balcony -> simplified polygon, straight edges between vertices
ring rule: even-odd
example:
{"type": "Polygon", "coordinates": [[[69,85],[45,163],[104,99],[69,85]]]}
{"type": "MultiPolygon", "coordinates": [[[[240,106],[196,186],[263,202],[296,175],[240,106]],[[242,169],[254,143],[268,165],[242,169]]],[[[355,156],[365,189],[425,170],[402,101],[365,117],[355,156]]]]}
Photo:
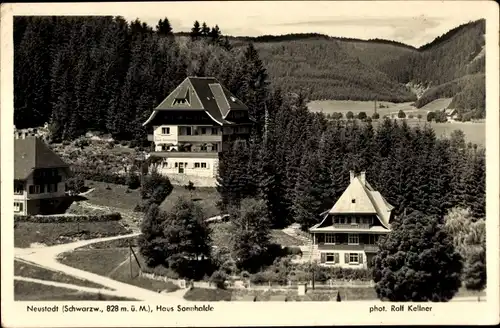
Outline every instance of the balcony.
{"type": "Polygon", "coordinates": [[[190,152],[168,151],[157,151],[151,153],[151,156],[153,156],[165,158],[218,158],[219,154],[219,153],[214,151],[210,152],[190,152]]]}
{"type": "Polygon", "coordinates": [[[345,243],[327,244],[329,243],[319,243],[318,245],[318,249],[322,250],[343,251],[341,250],[350,251],[364,251],[368,253],[374,253],[378,252],[379,247],[375,244],[360,244],[352,245],[345,243]]]}
{"type": "Polygon", "coordinates": [[[364,247],[364,251],[367,253],[374,253],[378,252],[379,248],[378,245],[374,244],[365,244],[364,247]]]}
{"type": "Polygon", "coordinates": [[[208,134],[204,135],[178,135],[178,141],[181,142],[203,142],[208,143],[212,142],[213,143],[222,141],[222,136],[220,135],[215,135],[208,134]]]}
{"type": "Polygon", "coordinates": [[[370,228],[370,224],[364,223],[363,224],[353,223],[344,224],[338,223],[334,223],[333,226],[334,228],[343,229],[368,229],[370,228]]]}

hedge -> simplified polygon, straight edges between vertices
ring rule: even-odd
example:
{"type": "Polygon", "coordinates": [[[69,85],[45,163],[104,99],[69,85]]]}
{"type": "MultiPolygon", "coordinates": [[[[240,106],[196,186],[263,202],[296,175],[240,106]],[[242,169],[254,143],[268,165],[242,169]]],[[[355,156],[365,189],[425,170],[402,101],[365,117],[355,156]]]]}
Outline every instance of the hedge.
{"type": "Polygon", "coordinates": [[[85,222],[95,222],[118,221],[122,219],[122,218],[120,213],[110,213],[106,214],[92,215],[93,214],[85,215],[50,215],[46,216],[30,215],[14,215],[14,222],[22,222],[45,223],[52,223],[85,222]]]}
{"type": "Polygon", "coordinates": [[[77,174],[86,180],[90,180],[107,183],[122,185],[127,185],[127,178],[125,175],[121,175],[109,173],[90,170],[85,170],[78,167],[73,166],[72,170],[75,175],[77,174]]]}

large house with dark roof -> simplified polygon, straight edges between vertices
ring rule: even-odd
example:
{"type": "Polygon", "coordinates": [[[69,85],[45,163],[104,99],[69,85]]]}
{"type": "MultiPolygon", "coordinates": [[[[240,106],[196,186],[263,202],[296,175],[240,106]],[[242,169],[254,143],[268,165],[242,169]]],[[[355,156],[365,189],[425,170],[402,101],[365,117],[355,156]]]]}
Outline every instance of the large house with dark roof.
{"type": "Polygon", "coordinates": [[[377,244],[379,237],[390,232],[390,223],[392,216],[393,206],[388,203],[381,194],[372,187],[366,180],[365,171],[357,175],[351,171],[349,185],[331,209],[323,213],[323,220],[309,229],[313,240],[311,254],[311,259],[316,261],[325,266],[336,266],[346,268],[366,268],[371,265],[373,257],[378,250],[377,244]]]}
{"type": "Polygon", "coordinates": [[[188,178],[192,177],[196,182],[196,177],[207,178],[214,186],[218,168],[219,153],[226,149],[228,142],[238,139],[245,139],[249,137],[252,122],[249,117],[247,106],[238,99],[214,78],[210,77],[188,77],[156,107],[148,119],[142,124],[149,128],[151,132],[147,138],[154,143],[154,151],[151,156],[161,157],[158,167],[159,172],[168,176],[177,176],[182,175],[188,178]]]}
{"type": "Polygon", "coordinates": [[[57,213],[62,204],[67,200],[65,189],[65,182],[69,174],[69,166],[40,139],[33,136],[23,134],[17,135],[14,142],[14,213],[26,215],[47,214],[57,213]]]}

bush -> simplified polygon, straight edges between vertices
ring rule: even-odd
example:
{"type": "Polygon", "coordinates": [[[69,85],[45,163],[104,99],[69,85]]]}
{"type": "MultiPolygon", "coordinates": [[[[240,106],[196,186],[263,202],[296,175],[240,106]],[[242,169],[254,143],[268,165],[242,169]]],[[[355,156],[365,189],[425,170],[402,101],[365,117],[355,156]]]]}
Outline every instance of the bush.
{"type": "Polygon", "coordinates": [[[71,195],[80,194],[80,193],[85,191],[85,183],[84,179],[81,175],[77,174],[66,181],[66,189],[71,195]]]}
{"type": "Polygon", "coordinates": [[[380,114],[376,112],[374,114],[373,112],[372,119],[376,120],[380,118],[380,114]]]}
{"type": "Polygon", "coordinates": [[[83,148],[89,145],[89,144],[88,140],[84,139],[77,139],[75,142],[75,146],[81,148],[83,148]]]}
{"type": "Polygon", "coordinates": [[[85,215],[49,215],[45,216],[31,215],[14,215],[14,221],[17,222],[48,223],[63,223],[80,222],[78,223],[87,222],[97,222],[114,221],[118,221],[122,219],[121,214],[119,213],[111,213],[107,214],[101,214],[97,215],[93,214],[85,215]]]}
{"type": "Polygon", "coordinates": [[[298,256],[302,256],[302,252],[300,248],[301,247],[293,246],[288,246],[284,248],[286,255],[298,256]]]}
{"type": "Polygon", "coordinates": [[[364,112],[359,112],[358,115],[358,119],[363,120],[365,120],[367,118],[367,114],[364,112]]]}
{"type": "Polygon", "coordinates": [[[66,140],[65,140],[61,143],[65,146],[67,146],[71,144],[70,141],[66,140]]]}
{"type": "Polygon", "coordinates": [[[226,289],[226,287],[225,282],[228,278],[225,272],[219,270],[217,271],[216,271],[211,275],[210,280],[211,283],[215,284],[218,289],[226,289]]]}
{"type": "Polygon", "coordinates": [[[86,170],[81,168],[77,166],[73,166],[73,172],[77,175],[86,180],[90,180],[107,183],[123,185],[127,185],[127,180],[126,176],[111,173],[107,172],[103,172],[92,170],[86,170]]]}

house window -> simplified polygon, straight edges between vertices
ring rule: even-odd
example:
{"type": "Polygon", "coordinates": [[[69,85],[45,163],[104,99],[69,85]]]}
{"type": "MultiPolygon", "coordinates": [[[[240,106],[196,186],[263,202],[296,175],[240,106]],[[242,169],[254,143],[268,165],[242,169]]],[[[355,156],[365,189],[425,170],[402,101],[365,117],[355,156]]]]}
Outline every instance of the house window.
{"type": "Polygon", "coordinates": [[[217,152],[218,150],[218,144],[213,144],[212,147],[212,151],[213,151],[217,152]]]}
{"type": "Polygon", "coordinates": [[[345,218],[344,217],[340,217],[338,220],[339,224],[345,224],[345,218]]]}
{"type": "Polygon", "coordinates": [[[36,194],[40,193],[40,186],[38,185],[30,185],[29,188],[29,193],[32,194],[36,194]]]}
{"type": "Polygon", "coordinates": [[[218,133],[218,129],[216,128],[211,128],[211,134],[213,135],[217,135],[218,133]]]}
{"type": "Polygon", "coordinates": [[[359,235],[357,234],[349,234],[348,237],[348,244],[353,245],[358,245],[359,243],[359,235]]]}
{"type": "Polygon", "coordinates": [[[359,254],[357,253],[350,253],[349,256],[349,263],[352,264],[358,264],[359,262],[359,254]]]}
{"type": "Polygon", "coordinates": [[[192,133],[191,127],[186,127],[185,130],[185,135],[191,135],[192,133]]]}
{"type": "Polygon", "coordinates": [[[162,134],[165,135],[169,135],[170,133],[170,129],[169,127],[166,127],[162,128],[162,134]]]}
{"type": "Polygon", "coordinates": [[[201,163],[201,168],[207,168],[207,164],[205,163],[201,163]]]}
{"type": "Polygon", "coordinates": [[[354,204],[357,202],[355,201],[357,200],[353,199],[350,201],[354,204]]]}
{"type": "Polygon", "coordinates": [[[196,168],[200,168],[200,163],[196,163],[198,162],[194,163],[194,167],[196,168]]]}
{"type": "Polygon", "coordinates": [[[201,130],[201,134],[205,135],[206,133],[207,132],[205,127],[202,127],[201,130]]]}
{"type": "Polygon", "coordinates": [[[334,234],[325,234],[325,244],[335,244],[337,242],[337,238],[335,237],[338,237],[334,234]]]}
{"type": "Polygon", "coordinates": [[[23,203],[19,202],[14,202],[14,212],[22,212],[23,210],[23,203]]]}
{"type": "Polygon", "coordinates": [[[326,261],[324,262],[329,263],[335,263],[335,253],[326,253],[326,261]]]}
{"type": "Polygon", "coordinates": [[[14,194],[18,195],[22,195],[24,192],[24,185],[20,183],[16,183],[14,187],[14,194]]]}
{"type": "Polygon", "coordinates": [[[178,162],[175,162],[175,168],[179,167],[178,166],[178,162]]]}

